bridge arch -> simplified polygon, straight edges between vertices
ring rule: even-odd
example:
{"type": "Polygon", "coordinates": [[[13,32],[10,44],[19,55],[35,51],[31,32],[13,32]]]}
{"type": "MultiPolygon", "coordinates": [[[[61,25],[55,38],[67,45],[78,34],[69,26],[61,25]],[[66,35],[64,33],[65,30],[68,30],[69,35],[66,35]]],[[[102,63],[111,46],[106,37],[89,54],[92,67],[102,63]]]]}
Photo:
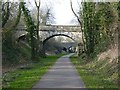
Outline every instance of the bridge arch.
{"type": "Polygon", "coordinates": [[[55,34],[47,38],[43,41],[43,47],[47,41],[52,38],[56,36],[64,36],[69,38],[76,42],[73,38],[68,35],[64,34],[55,34]]]}

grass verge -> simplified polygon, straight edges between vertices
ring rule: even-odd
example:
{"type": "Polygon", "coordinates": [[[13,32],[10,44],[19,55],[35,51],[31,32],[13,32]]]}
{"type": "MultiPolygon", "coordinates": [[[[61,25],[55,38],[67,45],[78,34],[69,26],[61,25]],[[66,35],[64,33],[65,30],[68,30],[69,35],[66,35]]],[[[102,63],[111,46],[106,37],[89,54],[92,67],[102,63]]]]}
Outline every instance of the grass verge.
{"type": "Polygon", "coordinates": [[[101,90],[101,89],[105,90],[103,89],[108,90],[118,90],[118,83],[115,83],[114,81],[115,79],[112,80],[111,77],[117,77],[113,75],[117,74],[115,71],[117,70],[111,70],[113,71],[112,73],[108,70],[110,70],[110,66],[108,65],[107,64],[107,60],[102,60],[98,62],[97,60],[89,61],[86,60],[81,58],[82,57],[77,58],[76,56],[72,56],[71,59],[72,62],[75,66],[79,74],[84,82],[86,86],[87,89],[88,87],[88,90],[93,90],[93,89],[97,90],[97,89],[101,90]]]}
{"type": "Polygon", "coordinates": [[[56,61],[60,56],[65,55],[63,54],[59,54],[61,55],[53,56],[48,56],[45,58],[41,58],[38,62],[30,64],[24,67],[22,67],[14,71],[10,72],[8,72],[4,75],[3,79],[3,83],[4,87],[3,85],[3,90],[6,89],[11,89],[9,88],[13,89],[17,89],[28,90],[33,87],[34,84],[44,75],[47,71],[56,61]]]}

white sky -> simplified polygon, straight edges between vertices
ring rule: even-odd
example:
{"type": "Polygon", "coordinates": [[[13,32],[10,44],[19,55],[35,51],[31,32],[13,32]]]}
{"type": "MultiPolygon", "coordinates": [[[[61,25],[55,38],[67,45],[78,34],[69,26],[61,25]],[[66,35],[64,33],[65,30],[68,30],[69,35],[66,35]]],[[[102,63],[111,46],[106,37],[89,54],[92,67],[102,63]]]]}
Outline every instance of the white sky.
{"type": "MultiPolygon", "coordinates": [[[[55,12],[56,24],[63,24],[63,25],[67,25],[67,24],[75,24],[76,22],[71,22],[75,17],[72,11],[71,11],[71,7],[70,7],[70,0],[56,0],[59,1],[59,3],[57,3],[54,5],[54,12],[55,12]]],[[[78,0],[73,0],[75,5],[75,2],[78,0]]],[[[77,5],[76,6],[74,5],[74,8],[76,8],[77,5]]],[[[76,18],[75,21],[77,21],[76,18]]],[[[77,4],[77,3],[76,3],[77,4]]]]}
{"type": "MultiPolygon", "coordinates": [[[[53,21],[57,22],[52,24],[64,25],[68,25],[75,24],[77,23],[77,20],[71,10],[70,4],[70,0],[41,0],[41,8],[43,9],[47,7],[45,6],[52,7],[52,11],[55,18],[55,20],[53,21]]],[[[35,6],[34,0],[23,0],[26,1],[29,9],[33,9],[35,6]]],[[[77,2],[82,0],[72,0],[73,4],[73,6],[76,12],[76,9],[80,8],[78,7],[78,3],[77,2]]],[[[15,2],[19,0],[11,0],[9,1],[14,1],[15,2]]],[[[35,0],[37,1],[39,0],[35,0]]]]}
{"type": "MultiPolygon", "coordinates": [[[[55,22],[57,22],[53,24],[64,25],[71,25],[76,24],[77,20],[71,10],[70,4],[70,0],[41,0],[41,8],[44,8],[45,10],[46,6],[49,7],[53,8],[52,9],[53,14],[55,18],[55,22]]],[[[72,0],[74,9],[75,9],[75,11],[79,8],[78,5],[78,0],[72,0]]],[[[30,3],[31,1],[31,4],[33,5],[28,4],[31,10],[34,6],[35,8],[34,0],[29,0],[30,3]]],[[[28,0],[25,0],[27,1],[28,1],[28,0]]]]}
{"type": "MultiPolygon", "coordinates": [[[[77,21],[74,15],[71,10],[70,4],[70,0],[41,0],[41,8],[43,9],[47,7],[45,6],[52,7],[52,11],[55,18],[55,22],[57,22],[53,24],[64,25],[71,25],[72,24],[73,25],[77,23],[77,21]]],[[[84,0],[72,0],[73,4],[73,7],[75,11],[80,11],[78,10],[79,8],[78,2],[81,3],[79,2],[84,0]]],[[[30,9],[34,8],[35,6],[34,0],[24,0],[26,1],[29,8],[30,9]]],[[[107,1],[105,0],[94,0],[97,1],[107,1]]],[[[9,0],[12,1],[19,1],[17,0],[9,0]]]]}
{"type": "MultiPolygon", "coordinates": [[[[53,10],[52,10],[54,14],[55,20],[56,23],[54,24],[63,25],[74,25],[78,24],[77,20],[72,11],[71,10],[70,4],[70,0],[41,0],[41,8],[46,8],[46,4],[49,8],[49,6],[53,8],[53,10]]],[[[72,0],[74,11],[75,9],[76,13],[78,12],[80,7],[79,6],[81,1],[85,1],[83,0],[72,0]]],[[[96,2],[105,1],[120,1],[118,0],[84,0],[87,1],[98,1],[96,2]]],[[[30,0],[28,1],[32,2],[32,3],[34,7],[34,0],[30,0]]],[[[29,0],[25,0],[27,1],[29,0]]]]}

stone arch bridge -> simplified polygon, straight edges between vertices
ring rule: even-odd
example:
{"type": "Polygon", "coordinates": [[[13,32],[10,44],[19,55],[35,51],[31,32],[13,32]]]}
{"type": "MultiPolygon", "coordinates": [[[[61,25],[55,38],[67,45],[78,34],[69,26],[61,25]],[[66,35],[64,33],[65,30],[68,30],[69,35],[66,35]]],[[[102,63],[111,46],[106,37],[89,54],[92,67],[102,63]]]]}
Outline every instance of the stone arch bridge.
{"type": "MultiPolygon", "coordinates": [[[[42,47],[44,50],[44,45],[49,39],[54,37],[57,36],[63,36],[67,37],[71,39],[77,44],[79,43],[79,37],[80,39],[82,34],[81,33],[81,27],[79,26],[72,26],[74,25],[69,26],[65,25],[67,26],[63,25],[47,25],[45,26],[40,26],[39,28],[40,42],[42,42],[43,45],[41,45],[41,49],[42,47]]],[[[15,38],[19,38],[26,35],[27,34],[26,29],[27,28],[21,27],[17,27],[19,28],[15,31],[17,32],[15,36],[17,37],[15,38]]]]}

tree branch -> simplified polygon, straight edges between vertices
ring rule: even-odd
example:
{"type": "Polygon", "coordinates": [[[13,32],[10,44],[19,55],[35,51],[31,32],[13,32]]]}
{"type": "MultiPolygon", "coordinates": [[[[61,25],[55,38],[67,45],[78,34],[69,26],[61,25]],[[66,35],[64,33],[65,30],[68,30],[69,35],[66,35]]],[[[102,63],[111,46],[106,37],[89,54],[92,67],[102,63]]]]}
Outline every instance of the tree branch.
{"type": "Polygon", "coordinates": [[[2,7],[3,13],[1,13],[5,15],[3,16],[2,14],[2,29],[4,27],[7,22],[9,18],[10,14],[9,2],[5,3],[8,4],[6,6],[6,10],[5,12],[4,5],[2,7]]]}
{"type": "Polygon", "coordinates": [[[36,6],[37,8],[37,4],[36,0],[34,0],[36,6]]]}
{"type": "Polygon", "coordinates": [[[38,7],[39,9],[40,5],[40,0],[39,1],[37,6],[37,2],[38,1],[34,0],[36,7],[38,7]]]}
{"type": "Polygon", "coordinates": [[[70,3],[71,9],[73,13],[77,19],[80,25],[82,34],[82,40],[84,45],[84,49],[86,52],[85,46],[84,35],[83,36],[84,32],[82,26],[82,22],[80,20],[78,16],[75,12],[72,5],[72,1],[70,0],[70,3]]]}
{"type": "Polygon", "coordinates": [[[73,8],[72,1],[70,0],[70,3],[71,9],[73,13],[77,19],[81,27],[82,27],[82,24],[79,18],[75,12],[73,8]]]}

